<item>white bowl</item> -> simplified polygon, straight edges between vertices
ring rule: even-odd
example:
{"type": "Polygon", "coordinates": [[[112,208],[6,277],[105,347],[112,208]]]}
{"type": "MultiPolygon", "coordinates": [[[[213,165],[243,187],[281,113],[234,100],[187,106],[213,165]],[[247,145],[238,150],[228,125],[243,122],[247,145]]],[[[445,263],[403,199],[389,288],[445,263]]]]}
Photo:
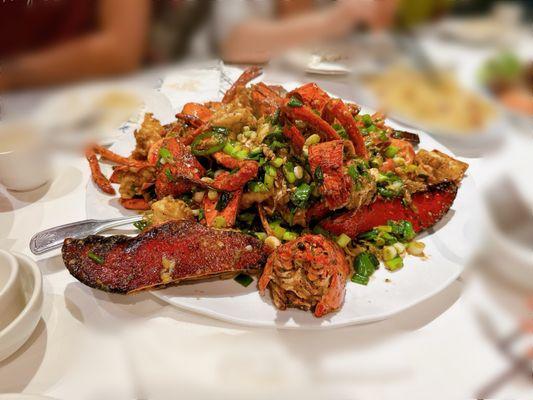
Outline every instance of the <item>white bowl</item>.
{"type": "Polygon", "coordinates": [[[6,251],[0,249],[0,330],[10,324],[23,309],[26,303],[22,295],[20,282],[19,265],[15,257],[6,251]]]}
{"type": "Polygon", "coordinates": [[[40,129],[37,125],[27,120],[0,121],[0,182],[7,188],[16,191],[27,191],[35,189],[43,185],[51,179],[52,175],[50,156],[50,152],[47,141],[40,129]]]}
{"type": "Polygon", "coordinates": [[[21,312],[4,328],[0,332],[0,361],[10,356],[22,346],[28,339],[35,329],[41,316],[43,302],[42,281],[42,275],[36,263],[26,256],[19,253],[13,253],[19,266],[19,282],[20,294],[24,300],[24,306],[21,312]]]}

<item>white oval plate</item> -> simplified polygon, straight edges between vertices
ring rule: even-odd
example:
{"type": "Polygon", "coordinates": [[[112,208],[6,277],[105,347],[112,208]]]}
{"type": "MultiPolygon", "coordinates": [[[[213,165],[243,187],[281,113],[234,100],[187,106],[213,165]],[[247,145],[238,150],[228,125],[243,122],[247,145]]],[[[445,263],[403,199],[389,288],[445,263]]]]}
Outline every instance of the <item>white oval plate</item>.
{"type": "MultiPolygon", "coordinates": [[[[279,311],[273,305],[268,295],[261,297],[256,288],[256,282],[245,288],[232,280],[224,280],[182,285],[152,292],[157,298],[181,308],[233,323],[250,326],[274,327],[284,329],[310,329],[338,327],[380,320],[390,317],[435,295],[452,283],[464,269],[477,237],[475,215],[477,194],[473,180],[467,176],[464,180],[451,211],[433,228],[419,237],[426,245],[427,260],[407,256],[404,268],[394,273],[390,273],[382,267],[375,273],[367,287],[348,282],[344,306],[340,310],[321,319],[316,318],[310,313],[294,309],[279,311]]],[[[110,197],[100,192],[90,181],[87,187],[86,205],[87,218],[105,219],[134,213],[119,206],[117,197],[110,197]]],[[[110,148],[123,156],[129,155],[134,146],[133,134],[125,135],[110,148]]],[[[452,153],[428,135],[420,132],[421,148],[438,149],[448,154],[452,153]]],[[[112,170],[105,165],[102,171],[108,176],[112,170]]],[[[399,124],[389,123],[399,129],[406,129],[399,124]]],[[[372,112],[363,107],[362,112],[372,112]]]]}

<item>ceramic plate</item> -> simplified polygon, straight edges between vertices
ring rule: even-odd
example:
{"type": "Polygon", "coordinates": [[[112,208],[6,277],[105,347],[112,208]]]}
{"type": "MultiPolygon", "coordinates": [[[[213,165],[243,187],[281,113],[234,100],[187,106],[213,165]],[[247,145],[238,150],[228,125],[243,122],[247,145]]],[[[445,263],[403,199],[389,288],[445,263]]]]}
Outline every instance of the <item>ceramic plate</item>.
{"type": "MultiPolygon", "coordinates": [[[[288,329],[311,329],[336,327],[382,320],[437,294],[457,278],[462,271],[474,246],[476,220],[475,215],[477,194],[472,179],[467,176],[460,189],[452,209],[434,228],[419,237],[426,245],[427,260],[407,256],[404,268],[394,273],[390,273],[382,267],[375,273],[366,287],[348,282],[344,306],[341,310],[319,320],[309,313],[293,309],[282,311],[276,309],[268,296],[260,296],[254,283],[245,288],[232,280],[224,280],[182,285],[152,292],[160,299],[178,307],[237,324],[288,329]]],[[[86,206],[88,218],[111,218],[133,213],[120,207],[117,200],[101,193],[90,181],[87,188],[86,206]]],[[[125,135],[110,149],[122,155],[129,155],[134,146],[133,135],[125,135]]],[[[438,149],[447,153],[452,153],[428,135],[421,132],[421,148],[438,149]]],[[[390,123],[398,129],[406,128],[398,124],[390,123]]],[[[362,112],[372,112],[364,107],[362,112]]],[[[110,174],[110,168],[103,172],[110,174]]]]}

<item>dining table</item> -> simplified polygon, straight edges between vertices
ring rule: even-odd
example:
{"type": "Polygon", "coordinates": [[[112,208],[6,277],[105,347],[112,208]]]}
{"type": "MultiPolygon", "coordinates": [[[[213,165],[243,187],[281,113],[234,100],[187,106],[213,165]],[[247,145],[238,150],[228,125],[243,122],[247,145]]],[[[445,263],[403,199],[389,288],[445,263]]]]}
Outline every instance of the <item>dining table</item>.
{"type": "MultiPolygon", "coordinates": [[[[23,253],[36,261],[43,275],[44,305],[41,319],[29,340],[14,354],[0,363],[0,393],[18,393],[45,396],[55,399],[147,399],[160,398],[271,399],[275,398],[398,399],[439,399],[478,398],[485,393],[487,398],[516,399],[533,399],[533,376],[513,369],[514,360],[498,343],[516,330],[532,313],[528,305],[531,292],[503,279],[485,256],[488,244],[479,232],[479,246],[465,264],[463,273],[444,290],[412,307],[381,321],[326,330],[291,330],[242,326],[214,319],[169,305],[147,292],[126,296],[102,292],[85,286],[72,277],[65,268],[59,250],[36,257],[29,251],[29,240],[36,232],[59,225],[86,219],[86,186],[92,184],[87,162],[79,151],[62,151],[53,154],[54,178],[43,186],[30,192],[15,192],[0,186],[0,248],[23,253]]],[[[474,179],[479,196],[479,209],[483,209],[482,194],[497,172],[504,168],[503,159],[533,138],[508,122],[496,148],[463,150],[449,146],[459,158],[469,164],[468,174],[474,179]]],[[[459,76],[468,76],[476,61],[486,56],[486,49],[472,49],[464,45],[431,39],[423,44],[438,57],[455,62],[459,76]]],[[[8,94],[2,97],[3,109],[19,115],[30,113],[51,94],[51,89],[8,94]]],[[[327,89],[332,87],[345,92],[337,95],[357,98],[357,86],[349,76],[300,76],[298,79],[317,80],[327,89]]],[[[129,84],[155,86],[174,66],[151,69],[123,78],[129,84]]],[[[523,185],[533,185],[530,178],[523,185]]]]}

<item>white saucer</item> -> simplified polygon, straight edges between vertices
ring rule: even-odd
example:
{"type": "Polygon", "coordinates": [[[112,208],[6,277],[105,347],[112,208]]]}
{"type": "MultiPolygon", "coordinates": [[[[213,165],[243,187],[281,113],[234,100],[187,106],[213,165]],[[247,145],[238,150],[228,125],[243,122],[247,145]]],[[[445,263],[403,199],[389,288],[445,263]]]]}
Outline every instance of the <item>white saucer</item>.
{"type": "Polygon", "coordinates": [[[28,339],[34,331],[41,316],[43,302],[42,279],[42,275],[36,263],[28,257],[22,254],[13,252],[13,253],[19,265],[19,271],[20,289],[22,296],[25,301],[25,305],[23,309],[10,324],[0,331],[0,362],[18,350],[28,339]]]}

